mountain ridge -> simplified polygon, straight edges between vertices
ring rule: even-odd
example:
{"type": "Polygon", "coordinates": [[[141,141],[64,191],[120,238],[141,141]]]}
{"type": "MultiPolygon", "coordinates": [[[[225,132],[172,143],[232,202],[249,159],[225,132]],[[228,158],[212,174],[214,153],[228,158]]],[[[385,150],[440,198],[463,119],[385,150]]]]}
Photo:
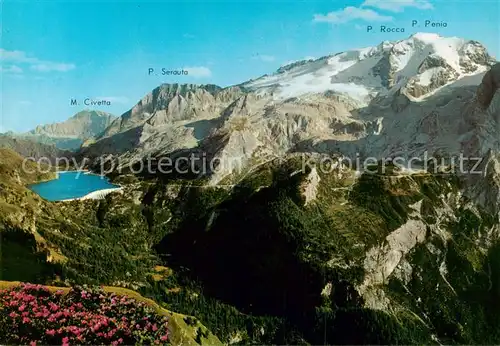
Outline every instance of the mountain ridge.
{"type": "Polygon", "coordinates": [[[182,85],[160,85],[77,153],[95,159],[90,168],[104,157],[118,160],[119,167],[105,173],[123,184],[123,193],[99,200],[47,203],[15,182],[17,175],[8,164],[4,167],[17,194],[0,191],[7,220],[22,230],[43,236],[59,258],[66,258],[62,272],[71,283],[102,281],[143,290],[177,311],[201,317],[224,343],[267,344],[496,344],[500,338],[498,311],[500,254],[500,144],[498,138],[500,111],[500,64],[491,65],[481,46],[451,39],[452,47],[432,46],[435,36],[418,37],[395,44],[386,41],[370,49],[337,54],[332,57],[293,66],[290,79],[255,88],[182,85]],[[241,166],[195,172],[154,173],[120,172],[119,168],[145,163],[149,157],[189,162],[192,157],[225,163],[237,161],[241,166]],[[421,157],[424,153],[449,159],[461,155],[481,159],[480,174],[453,171],[453,165],[435,163],[439,170],[399,167],[386,159],[421,157]],[[300,89],[301,95],[277,97],[293,78],[317,78],[316,72],[326,66],[329,85],[351,83],[350,89],[300,89]],[[376,159],[374,164],[349,166],[348,159],[376,159]],[[166,278],[152,270],[159,261],[169,269],[166,278]],[[236,308],[232,311],[205,297],[216,297],[236,308]],[[368,98],[351,97],[349,91],[358,91],[362,85],[368,98]],[[188,279],[199,280],[202,289],[197,291],[188,279]],[[460,54],[449,58],[449,49],[460,54]]]}
{"type": "MultiPolygon", "coordinates": [[[[172,153],[225,160],[239,160],[244,166],[258,164],[268,159],[295,151],[335,152],[353,157],[358,153],[368,156],[382,157],[389,155],[420,155],[425,151],[433,153],[442,149],[452,155],[458,153],[460,149],[455,140],[456,136],[466,136],[467,130],[457,125],[474,116],[463,113],[466,105],[475,103],[475,90],[490,69],[494,61],[484,47],[476,41],[419,32],[403,40],[382,42],[376,46],[337,53],[314,60],[310,59],[290,67],[286,71],[229,87],[163,84],[151,91],[129,111],[125,113],[93,141],[86,143],[79,154],[93,159],[110,153],[121,160],[121,168],[150,156],[158,158],[172,153]],[[452,114],[461,114],[462,122],[456,122],[451,119],[452,114]],[[431,126],[439,117],[446,127],[431,126]],[[282,92],[296,87],[293,94],[282,92]]],[[[231,169],[222,169],[213,178],[215,183],[231,173],[231,169]]]]}
{"type": "Polygon", "coordinates": [[[79,149],[83,142],[89,138],[96,136],[106,129],[116,117],[109,113],[96,110],[85,109],[75,114],[66,120],[43,125],[38,125],[32,130],[22,133],[15,133],[11,131],[2,135],[32,142],[55,146],[60,150],[65,150],[74,151],[79,149]]]}
{"type": "Polygon", "coordinates": [[[494,60],[483,46],[476,41],[463,39],[456,37],[445,37],[429,33],[416,33],[405,39],[394,41],[384,41],[376,46],[354,49],[325,56],[315,60],[304,60],[281,68],[272,75],[258,78],[242,84],[250,89],[272,94],[279,98],[298,96],[307,92],[322,92],[332,89],[341,93],[352,94],[360,93],[358,100],[366,102],[373,93],[393,93],[405,86],[410,89],[408,93],[415,98],[422,96],[468,73],[481,72],[481,67],[489,66],[494,60]],[[435,84],[423,92],[411,90],[414,83],[423,88],[432,83],[433,77],[435,84]],[[355,87],[363,84],[364,88],[355,87]]]}
{"type": "Polygon", "coordinates": [[[82,138],[99,134],[102,130],[108,126],[110,121],[116,117],[110,113],[96,110],[89,110],[85,109],[75,114],[66,120],[61,122],[57,122],[44,125],[39,125],[34,129],[28,132],[29,135],[44,135],[55,138],[61,137],[64,138],[82,138]]]}

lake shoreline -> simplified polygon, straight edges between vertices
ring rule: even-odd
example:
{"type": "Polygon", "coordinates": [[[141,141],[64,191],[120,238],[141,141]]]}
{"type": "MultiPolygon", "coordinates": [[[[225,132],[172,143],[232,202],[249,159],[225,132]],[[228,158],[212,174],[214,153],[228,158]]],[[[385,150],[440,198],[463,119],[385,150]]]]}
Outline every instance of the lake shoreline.
{"type": "Polygon", "coordinates": [[[95,200],[102,199],[109,194],[115,192],[123,193],[123,186],[119,184],[111,183],[108,178],[104,175],[95,174],[89,170],[72,170],[70,171],[55,171],[55,178],[49,180],[28,185],[28,188],[42,198],[52,203],[61,202],[65,202],[77,200],[95,200]],[[55,184],[59,184],[60,187],[65,184],[69,187],[62,187],[62,195],[57,196],[59,188],[55,184]],[[89,181],[94,182],[89,187],[85,188],[89,181]],[[81,185],[82,183],[84,187],[82,190],[81,185]],[[96,188],[93,191],[92,187],[96,188]]]}
{"type": "Polygon", "coordinates": [[[123,193],[123,187],[121,186],[119,187],[106,189],[102,189],[91,192],[81,197],[68,199],[61,200],[55,202],[68,202],[72,201],[89,200],[96,200],[103,199],[109,194],[115,192],[119,192],[123,193]]]}

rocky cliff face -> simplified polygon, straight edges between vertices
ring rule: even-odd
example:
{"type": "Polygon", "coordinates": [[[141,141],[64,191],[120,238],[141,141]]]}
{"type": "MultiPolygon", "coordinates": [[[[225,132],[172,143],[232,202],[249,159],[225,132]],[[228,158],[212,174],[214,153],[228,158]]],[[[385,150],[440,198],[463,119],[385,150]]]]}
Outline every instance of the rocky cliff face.
{"type": "MultiPolygon", "coordinates": [[[[225,163],[237,161],[240,167],[250,167],[292,151],[311,151],[342,154],[353,158],[357,155],[378,157],[397,156],[408,157],[439,154],[447,156],[479,150],[483,142],[491,142],[494,138],[487,133],[494,111],[486,106],[494,96],[492,90],[498,81],[494,77],[498,64],[489,70],[493,60],[484,47],[477,42],[431,34],[415,34],[407,39],[395,42],[384,42],[375,47],[350,51],[314,60],[307,60],[287,66],[273,75],[256,79],[238,86],[223,89],[213,85],[162,85],[144,97],[136,106],[115,121],[94,141],[88,143],[80,155],[93,158],[111,153],[125,166],[148,157],[181,156],[208,157],[225,163]]],[[[214,184],[232,174],[232,164],[220,167],[216,174],[208,172],[214,184]]]]}
{"type": "Polygon", "coordinates": [[[114,121],[101,135],[97,137],[98,140],[146,124],[153,126],[158,126],[180,121],[198,118],[208,118],[212,117],[234,100],[234,96],[228,95],[242,93],[235,88],[232,92],[226,89],[223,93],[221,88],[215,85],[170,84],[163,84],[148,94],[141,100],[130,110],[114,121]]]}

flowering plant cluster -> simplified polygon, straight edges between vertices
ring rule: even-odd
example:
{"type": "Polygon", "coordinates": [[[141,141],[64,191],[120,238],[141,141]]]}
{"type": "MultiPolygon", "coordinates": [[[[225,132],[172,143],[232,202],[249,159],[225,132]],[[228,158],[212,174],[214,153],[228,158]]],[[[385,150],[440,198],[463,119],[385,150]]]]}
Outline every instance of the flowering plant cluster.
{"type": "Polygon", "coordinates": [[[129,345],[134,344],[168,344],[168,328],[167,317],[159,315],[150,307],[146,304],[127,297],[105,292],[100,289],[87,289],[79,287],[72,288],[66,295],[63,291],[52,292],[42,285],[23,284],[0,291],[0,344],[56,345],[85,344],[129,345]]]}

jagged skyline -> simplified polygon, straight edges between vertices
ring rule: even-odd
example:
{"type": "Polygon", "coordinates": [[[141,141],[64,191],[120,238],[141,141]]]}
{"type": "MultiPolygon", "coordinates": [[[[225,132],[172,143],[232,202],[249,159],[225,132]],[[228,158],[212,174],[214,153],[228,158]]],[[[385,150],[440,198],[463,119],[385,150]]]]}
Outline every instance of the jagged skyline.
{"type": "Polygon", "coordinates": [[[4,2],[3,9],[1,55],[4,99],[0,131],[27,131],[40,124],[63,121],[84,108],[94,108],[119,115],[128,110],[148,92],[163,82],[212,83],[223,86],[235,84],[273,72],[287,62],[332,54],[350,49],[376,45],[385,40],[403,39],[418,31],[439,33],[444,36],[455,36],[478,40],[487,47],[490,53],[498,57],[498,2],[484,2],[484,6],[476,6],[471,2],[383,1],[370,0],[353,2],[278,3],[258,4],[247,3],[239,4],[229,1],[205,4],[189,2],[184,4],[170,3],[155,3],[147,4],[129,3],[79,4],[71,3],[35,4],[4,2]],[[404,33],[366,34],[366,25],[383,25],[407,28],[404,33]],[[410,22],[415,19],[422,23],[428,18],[448,24],[446,28],[411,28],[410,22]],[[189,76],[162,76],[161,68],[170,69],[184,68],[191,72],[189,76]],[[92,106],[85,104],[85,99],[111,101],[109,105],[92,106]],[[117,23],[105,19],[118,11],[121,15],[117,23]],[[79,106],[71,105],[71,99],[78,99],[79,106]],[[150,68],[155,68],[155,74],[148,73],[150,68]],[[168,16],[175,7],[175,16],[168,16]],[[99,23],[92,28],[85,24],[99,23]]]}

